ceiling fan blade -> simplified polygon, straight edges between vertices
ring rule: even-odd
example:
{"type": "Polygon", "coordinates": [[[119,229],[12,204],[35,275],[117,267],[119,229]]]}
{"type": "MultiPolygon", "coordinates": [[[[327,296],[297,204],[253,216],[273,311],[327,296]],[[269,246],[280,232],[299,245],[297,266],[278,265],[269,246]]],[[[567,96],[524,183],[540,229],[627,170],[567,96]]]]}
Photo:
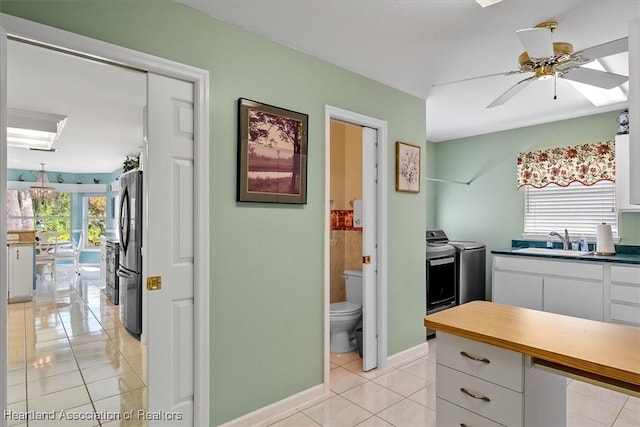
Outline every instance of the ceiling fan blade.
{"type": "Polygon", "coordinates": [[[569,80],[594,86],[605,89],[611,89],[624,83],[629,80],[627,76],[601,71],[583,67],[578,67],[571,70],[565,74],[560,74],[559,77],[569,80]]]}
{"type": "Polygon", "coordinates": [[[492,108],[503,104],[509,100],[518,93],[522,90],[532,81],[537,77],[533,76],[522,80],[518,82],[506,91],[492,102],[485,108],[492,108]]]}
{"type": "Polygon", "coordinates": [[[481,76],[472,77],[464,79],[433,84],[432,87],[448,85],[458,83],[495,76],[506,76],[516,74],[520,74],[523,72],[519,70],[515,70],[517,71],[511,71],[499,73],[490,74],[481,76]]]}
{"type": "Polygon", "coordinates": [[[527,29],[516,30],[516,33],[530,58],[548,58],[554,56],[553,44],[552,39],[551,30],[547,28],[531,28],[527,29]]]}
{"type": "Polygon", "coordinates": [[[589,61],[628,51],[628,37],[619,39],[595,46],[573,53],[573,56],[577,56],[584,60],[589,61]]]}

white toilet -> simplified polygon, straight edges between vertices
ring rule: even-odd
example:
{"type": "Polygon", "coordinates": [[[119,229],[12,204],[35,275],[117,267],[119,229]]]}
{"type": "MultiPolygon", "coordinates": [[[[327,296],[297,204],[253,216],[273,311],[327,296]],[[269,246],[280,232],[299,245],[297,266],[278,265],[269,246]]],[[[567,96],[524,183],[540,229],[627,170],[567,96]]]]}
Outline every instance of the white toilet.
{"type": "Polygon", "coordinates": [[[334,303],[330,303],[330,351],[336,353],[341,353],[354,351],[356,347],[354,340],[350,337],[354,334],[354,330],[361,320],[362,314],[363,293],[362,270],[346,270],[344,273],[346,292],[346,301],[334,303]]]}

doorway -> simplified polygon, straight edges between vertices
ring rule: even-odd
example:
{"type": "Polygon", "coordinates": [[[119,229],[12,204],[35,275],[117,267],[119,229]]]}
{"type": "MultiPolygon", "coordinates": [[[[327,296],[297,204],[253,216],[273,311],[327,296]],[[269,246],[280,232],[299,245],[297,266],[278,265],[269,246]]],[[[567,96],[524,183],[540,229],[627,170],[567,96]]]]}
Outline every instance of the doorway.
{"type": "MultiPolygon", "coordinates": [[[[360,148],[356,148],[362,160],[362,166],[357,173],[363,178],[360,193],[354,192],[362,195],[362,238],[361,242],[362,252],[356,255],[364,258],[349,261],[350,265],[360,265],[362,270],[363,292],[363,317],[363,370],[368,370],[376,367],[380,369],[386,366],[387,353],[386,268],[387,259],[386,246],[386,204],[387,196],[386,185],[376,185],[380,183],[386,183],[387,155],[387,127],[386,122],[380,120],[330,106],[325,107],[325,133],[326,137],[325,168],[325,311],[325,389],[329,390],[330,350],[330,335],[329,306],[331,302],[331,249],[332,245],[331,212],[336,206],[331,197],[332,144],[331,131],[332,121],[343,123],[355,129],[360,129],[360,148]]],[[[352,202],[351,197],[347,197],[346,203],[352,202]]],[[[359,200],[355,205],[360,206],[359,200]]]]}
{"type": "MultiPolygon", "coordinates": [[[[148,128],[150,139],[145,156],[155,152],[153,141],[159,134],[166,133],[166,129],[159,129],[163,121],[162,114],[157,114],[164,99],[170,99],[170,89],[178,92],[183,89],[172,87],[167,82],[177,79],[189,85],[190,100],[183,101],[183,95],[172,98],[181,101],[180,105],[171,105],[172,111],[183,112],[191,120],[179,120],[181,133],[191,133],[192,164],[183,160],[177,168],[181,178],[180,187],[192,195],[184,201],[190,201],[189,208],[192,213],[193,222],[188,229],[191,233],[189,237],[191,250],[186,249],[187,239],[180,240],[182,260],[190,259],[193,265],[193,296],[190,303],[184,300],[174,307],[178,318],[175,323],[182,333],[189,331],[194,340],[180,344],[190,344],[192,371],[180,367],[172,372],[184,376],[184,384],[191,386],[181,389],[180,399],[184,402],[185,393],[191,396],[193,412],[182,420],[184,424],[197,425],[208,425],[209,381],[209,337],[208,330],[209,296],[208,245],[205,237],[193,230],[208,229],[209,219],[209,195],[207,189],[209,170],[208,136],[209,110],[207,99],[209,90],[208,72],[184,65],[11,16],[2,15],[2,27],[0,31],[0,66],[2,78],[0,82],[0,127],[6,127],[6,57],[7,35],[15,40],[28,40],[46,46],[80,55],[92,60],[131,67],[156,76],[149,84],[149,114],[148,128]]],[[[149,364],[148,374],[150,390],[154,390],[154,384],[168,372],[153,367],[176,366],[178,361],[171,359],[173,352],[160,352],[149,357],[155,363],[149,364]],[[157,363],[166,357],[165,363],[157,363]]],[[[0,186],[7,188],[6,135],[3,131],[0,140],[0,186]]],[[[7,302],[5,296],[7,292],[6,277],[0,277],[0,326],[6,327],[7,302]]],[[[4,336],[0,341],[0,368],[2,372],[0,386],[6,390],[6,360],[7,342],[4,336]]],[[[170,391],[157,386],[158,397],[149,396],[149,410],[171,407],[158,401],[170,391]]],[[[0,242],[0,270],[6,271],[6,234],[3,230],[0,242]]],[[[0,407],[6,408],[6,396],[4,392],[0,396],[0,407]]],[[[6,205],[6,196],[3,190],[0,195],[0,205],[6,205]]],[[[158,292],[152,297],[157,300],[164,298],[165,293],[158,292]]],[[[154,314],[150,311],[149,325],[154,323],[154,314]]],[[[170,289],[172,281],[167,279],[163,285],[170,289]]],[[[147,203],[154,203],[150,192],[147,203]]],[[[150,260],[149,274],[154,263],[150,260]]],[[[154,341],[151,333],[150,344],[154,341]]]]}

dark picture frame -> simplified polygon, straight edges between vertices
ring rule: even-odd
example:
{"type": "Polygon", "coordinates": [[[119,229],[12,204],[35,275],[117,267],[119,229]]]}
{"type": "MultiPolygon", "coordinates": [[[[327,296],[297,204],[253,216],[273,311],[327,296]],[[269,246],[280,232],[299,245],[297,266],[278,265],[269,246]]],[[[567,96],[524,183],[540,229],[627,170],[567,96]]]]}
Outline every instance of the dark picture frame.
{"type": "Polygon", "coordinates": [[[299,204],[307,204],[307,158],[308,136],[308,115],[243,98],[239,98],[238,104],[237,200],[239,202],[253,202],[299,204]]]}
{"type": "Polygon", "coordinates": [[[420,193],[420,178],[421,172],[420,168],[421,156],[421,146],[415,145],[400,141],[396,141],[396,191],[401,192],[420,193]]]}

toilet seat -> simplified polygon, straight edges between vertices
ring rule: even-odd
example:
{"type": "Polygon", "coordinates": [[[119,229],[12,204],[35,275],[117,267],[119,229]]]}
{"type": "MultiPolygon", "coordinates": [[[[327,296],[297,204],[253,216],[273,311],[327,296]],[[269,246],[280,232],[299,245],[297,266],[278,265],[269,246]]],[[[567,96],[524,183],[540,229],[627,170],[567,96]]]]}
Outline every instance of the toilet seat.
{"type": "Polygon", "coordinates": [[[361,311],[362,307],[361,305],[345,301],[344,302],[330,303],[330,316],[334,317],[347,316],[359,315],[361,311]]]}

